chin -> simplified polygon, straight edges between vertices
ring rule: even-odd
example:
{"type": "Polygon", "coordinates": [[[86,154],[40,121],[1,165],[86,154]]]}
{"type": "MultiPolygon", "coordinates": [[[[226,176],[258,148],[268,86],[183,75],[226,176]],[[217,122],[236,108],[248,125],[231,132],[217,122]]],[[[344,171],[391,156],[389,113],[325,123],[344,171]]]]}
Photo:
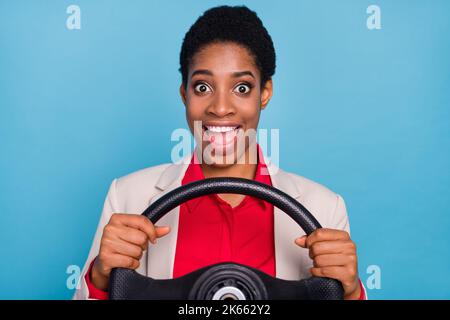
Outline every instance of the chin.
{"type": "Polygon", "coordinates": [[[208,144],[205,144],[202,150],[202,163],[218,168],[226,168],[232,166],[236,164],[243,164],[245,160],[245,156],[246,150],[242,150],[239,154],[236,150],[238,146],[234,145],[234,147],[223,152],[223,155],[216,156],[215,153],[214,147],[208,144]],[[238,159],[243,159],[239,162],[238,159]],[[212,147],[212,153],[210,151],[212,147]],[[209,150],[206,148],[210,148],[209,150]]]}

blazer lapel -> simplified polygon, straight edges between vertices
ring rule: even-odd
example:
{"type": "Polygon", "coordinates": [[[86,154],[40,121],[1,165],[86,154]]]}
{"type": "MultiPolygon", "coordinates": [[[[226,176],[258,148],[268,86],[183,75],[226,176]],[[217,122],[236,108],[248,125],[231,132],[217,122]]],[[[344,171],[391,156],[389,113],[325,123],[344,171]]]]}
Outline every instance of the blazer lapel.
{"type": "MultiPolygon", "coordinates": [[[[309,262],[301,252],[302,248],[298,247],[295,243],[295,238],[299,237],[306,234],[295,221],[280,209],[274,207],[274,232],[275,250],[276,272],[276,277],[288,280],[297,280],[308,276],[304,271],[303,266],[308,264],[309,262]]],[[[280,169],[265,157],[265,161],[270,175],[271,175],[272,186],[288,194],[298,201],[301,198],[298,186],[288,173],[280,169]]]]}
{"type": "MultiPolygon", "coordinates": [[[[162,226],[170,226],[171,230],[167,235],[157,240],[157,244],[155,245],[150,244],[147,253],[147,276],[157,279],[169,279],[173,278],[173,270],[178,231],[179,211],[179,206],[169,212],[157,222],[157,225],[162,226]]],[[[179,162],[170,164],[163,172],[159,178],[155,186],[161,191],[151,198],[148,205],[150,205],[162,196],[175,188],[179,187],[189,164],[192,155],[188,155],[179,162]]]]}

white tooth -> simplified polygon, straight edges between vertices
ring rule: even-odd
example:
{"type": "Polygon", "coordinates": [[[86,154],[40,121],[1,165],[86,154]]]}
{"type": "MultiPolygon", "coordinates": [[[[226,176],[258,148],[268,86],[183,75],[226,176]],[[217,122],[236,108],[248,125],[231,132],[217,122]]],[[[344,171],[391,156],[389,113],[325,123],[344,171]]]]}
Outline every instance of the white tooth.
{"type": "Polygon", "coordinates": [[[231,131],[236,129],[238,127],[224,126],[206,126],[206,127],[209,131],[216,132],[226,132],[231,131]]]}

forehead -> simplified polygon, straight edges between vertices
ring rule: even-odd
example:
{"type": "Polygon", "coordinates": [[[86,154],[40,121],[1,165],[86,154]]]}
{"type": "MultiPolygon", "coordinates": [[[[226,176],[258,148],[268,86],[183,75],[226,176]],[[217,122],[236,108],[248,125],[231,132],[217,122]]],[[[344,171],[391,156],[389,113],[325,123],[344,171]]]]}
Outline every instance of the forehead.
{"type": "Polygon", "coordinates": [[[205,47],[201,49],[194,55],[191,63],[189,73],[190,74],[197,69],[207,69],[211,71],[215,74],[223,74],[235,72],[237,71],[248,70],[252,71],[255,75],[259,75],[259,71],[256,65],[254,57],[250,54],[249,50],[244,47],[234,43],[228,42],[222,42],[205,45],[205,47]]]}

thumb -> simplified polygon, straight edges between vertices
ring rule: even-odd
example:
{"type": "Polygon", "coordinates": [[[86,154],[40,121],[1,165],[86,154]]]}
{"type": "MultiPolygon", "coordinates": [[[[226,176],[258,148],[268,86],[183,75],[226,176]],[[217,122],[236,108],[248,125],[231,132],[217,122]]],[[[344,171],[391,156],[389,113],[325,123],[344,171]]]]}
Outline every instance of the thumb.
{"type": "Polygon", "coordinates": [[[301,237],[295,239],[295,243],[299,246],[303,248],[306,248],[306,242],[307,236],[305,235],[301,237]]]}
{"type": "Polygon", "coordinates": [[[170,227],[168,226],[156,226],[155,230],[156,232],[156,237],[159,238],[164,236],[170,232],[170,227]]]}

